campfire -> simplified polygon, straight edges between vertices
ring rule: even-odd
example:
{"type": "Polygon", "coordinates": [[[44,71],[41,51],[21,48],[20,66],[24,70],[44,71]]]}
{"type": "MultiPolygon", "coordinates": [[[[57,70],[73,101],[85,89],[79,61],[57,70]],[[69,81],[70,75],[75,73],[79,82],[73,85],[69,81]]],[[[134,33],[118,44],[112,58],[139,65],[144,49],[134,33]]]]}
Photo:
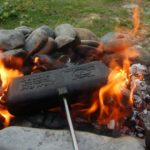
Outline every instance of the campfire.
{"type": "MultiPolygon", "coordinates": [[[[68,100],[69,106],[71,109],[72,119],[74,123],[75,129],[91,131],[98,134],[113,136],[118,136],[129,135],[136,136],[140,138],[144,138],[148,123],[150,96],[147,89],[148,85],[145,81],[145,74],[146,76],[149,68],[136,60],[141,55],[139,50],[135,45],[139,40],[139,34],[141,26],[140,19],[140,7],[135,7],[133,11],[133,29],[123,31],[117,28],[117,32],[107,34],[99,40],[83,40],[79,33],[81,29],[80,30],[68,24],[63,24],[56,27],[55,32],[47,26],[43,26],[33,31],[27,27],[19,27],[14,30],[0,30],[0,35],[6,34],[0,44],[1,51],[0,56],[0,83],[1,87],[0,94],[0,123],[1,129],[9,126],[18,125],[23,119],[32,120],[36,119],[36,115],[39,114],[43,117],[45,116],[56,117],[57,123],[53,124],[50,123],[46,126],[40,123],[40,127],[49,128],[66,128],[66,124],[64,112],[64,107],[60,101],[60,97],[65,96],[68,100]],[[15,38],[11,41],[7,41],[8,37],[12,36],[15,38]]],[[[147,141],[147,145],[149,148],[149,144],[147,141]]]]}

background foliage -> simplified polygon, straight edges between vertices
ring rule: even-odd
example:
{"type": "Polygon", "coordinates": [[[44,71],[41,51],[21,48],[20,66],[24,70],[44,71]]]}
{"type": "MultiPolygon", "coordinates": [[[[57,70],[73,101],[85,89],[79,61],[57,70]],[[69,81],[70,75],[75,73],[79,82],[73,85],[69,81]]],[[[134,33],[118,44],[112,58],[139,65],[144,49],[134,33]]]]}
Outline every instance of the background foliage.
{"type": "MultiPolygon", "coordinates": [[[[54,27],[59,24],[64,23],[69,23],[77,27],[82,27],[91,29],[94,32],[99,36],[101,36],[109,31],[113,31],[116,26],[126,26],[130,28],[132,27],[132,12],[122,7],[125,3],[130,3],[130,0],[0,0],[0,28],[13,28],[22,25],[26,25],[35,28],[41,25],[46,24],[50,26],[50,27],[54,27]]],[[[141,9],[142,11],[142,19],[145,24],[150,24],[150,0],[143,0],[141,9]]]]}

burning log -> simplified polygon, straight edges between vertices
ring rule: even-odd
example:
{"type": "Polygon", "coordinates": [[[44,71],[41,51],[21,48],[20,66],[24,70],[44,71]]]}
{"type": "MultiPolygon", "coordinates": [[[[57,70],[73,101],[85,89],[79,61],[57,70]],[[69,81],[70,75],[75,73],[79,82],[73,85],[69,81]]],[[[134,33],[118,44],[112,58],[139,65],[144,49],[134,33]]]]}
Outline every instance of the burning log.
{"type": "Polygon", "coordinates": [[[71,101],[69,102],[71,103],[75,102],[77,95],[82,93],[83,92],[87,92],[97,88],[105,84],[107,80],[107,78],[109,71],[107,67],[102,63],[97,61],[91,63],[60,69],[58,69],[54,71],[50,71],[31,75],[27,75],[21,78],[17,78],[13,80],[12,84],[9,87],[7,95],[7,99],[6,104],[10,113],[17,115],[17,114],[26,113],[30,113],[34,111],[43,109],[47,108],[51,108],[57,106],[60,102],[60,98],[58,92],[59,89],[65,87],[68,91],[69,96],[71,101]]]}

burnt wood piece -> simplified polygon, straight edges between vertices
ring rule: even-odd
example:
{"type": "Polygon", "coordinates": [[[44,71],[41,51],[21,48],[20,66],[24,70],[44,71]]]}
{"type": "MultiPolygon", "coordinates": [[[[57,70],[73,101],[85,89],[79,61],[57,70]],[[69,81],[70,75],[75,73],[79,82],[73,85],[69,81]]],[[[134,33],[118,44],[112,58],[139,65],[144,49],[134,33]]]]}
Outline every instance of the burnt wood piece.
{"type": "Polygon", "coordinates": [[[86,93],[99,87],[105,84],[109,73],[109,69],[102,63],[98,61],[94,61],[86,64],[78,65],[73,66],[46,72],[38,73],[30,75],[27,75],[23,77],[15,78],[10,85],[6,96],[7,101],[6,102],[9,112],[15,115],[19,114],[30,113],[44,109],[48,108],[52,108],[60,105],[61,101],[58,92],[60,88],[66,88],[68,92],[68,99],[70,103],[72,103],[76,102],[77,96],[83,93],[87,94],[86,93]]]}
{"type": "Polygon", "coordinates": [[[150,111],[148,111],[146,115],[142,118],[144,120],[145,132],[145,140],[146,146],[146,150],[149,150],[150,148],[150,111]]]}

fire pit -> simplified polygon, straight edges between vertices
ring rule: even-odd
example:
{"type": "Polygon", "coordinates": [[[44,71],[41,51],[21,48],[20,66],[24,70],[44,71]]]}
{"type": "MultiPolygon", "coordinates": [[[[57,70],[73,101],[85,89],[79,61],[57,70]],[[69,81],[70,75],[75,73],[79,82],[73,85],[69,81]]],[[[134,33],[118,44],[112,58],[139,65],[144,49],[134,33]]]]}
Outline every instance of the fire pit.
{"type": "MultiPolygon", "coordinates": [[[[0,123],[1,131],[0,141],[3,141],[1,145],[0,149],[22,149],[18,143],[12,147],[13,143],[6,144],[11,140],[12,136],[17,135],[14,139],[16,141],[20,140],[24,142],[28,139],[36,137],[35,143],[29,142],[23,149],[36,149],[36,144],[43,149],[63,147],[63,149],[71,149],[71,146],[67,144],[71,141],[66,131],[59,130],[55,131],[49,131],[44,129],[68,129],[66,117],[71,125],[70,113],[72,117],[74,127],[77,132],[77,141],[79,144],[79,149],[97,149],[96,145],[100,147],[109,141],[110,145],[104,146],[104,149],[119,148],[126,144],[125,149],[144,149],[140,139],[146,139],[146,145],[149,149],[149,139],[150,97],[148,88],[150,83],[146,82],[149,73],[149,61],[145,63],[145,58],[150,56],[149,52],[141,51],[141,47],[136,45],[139,41],[138,35],[139,29],[139,24],[134,22],[134,27],[131,31],[125,32],[112,32],[107,34],[100,39],[95,36],[93,32],[87,31],[92,39],[83,39],[81,34],[87,30],[76,28],[69,24],[64,24],[57,26],[54,31],[46,25],[34,30],[28,27],[19,27],[13,30],[0,30],[0,47],[1,51],[0,60],[1,94],[0,105],[0,123]],[[51,142],[55,137],[59,142],[59,146],[56,146],[57,142],[51,142]],[[94,141],[96,138],[104,140],[101,143],[94,141]],[[136,144],[129,148],[128,144],[132,145],[132,141],[136,144]],[[29,127],[40,128],[41,130],[24,127],[29,127]],[[68,103],[63,107],[63,100],[68,103]],[[22,126],[20,127],[11,127],[2,129],[9,126],[22,126]],[[121,143],[113,147],[113,143],[121,143]],[[45,139],[48,143],[41,140],[40,138],[45,139]],[[111,136],[107,138],[101,135],[111,136]],[[92,140],[92,144],[87,143],[92,140]],[[86,131],[84,133],[78,131],[86,131]]],[[[138,13],[137,8],[134,13],[138,13]]]]}

